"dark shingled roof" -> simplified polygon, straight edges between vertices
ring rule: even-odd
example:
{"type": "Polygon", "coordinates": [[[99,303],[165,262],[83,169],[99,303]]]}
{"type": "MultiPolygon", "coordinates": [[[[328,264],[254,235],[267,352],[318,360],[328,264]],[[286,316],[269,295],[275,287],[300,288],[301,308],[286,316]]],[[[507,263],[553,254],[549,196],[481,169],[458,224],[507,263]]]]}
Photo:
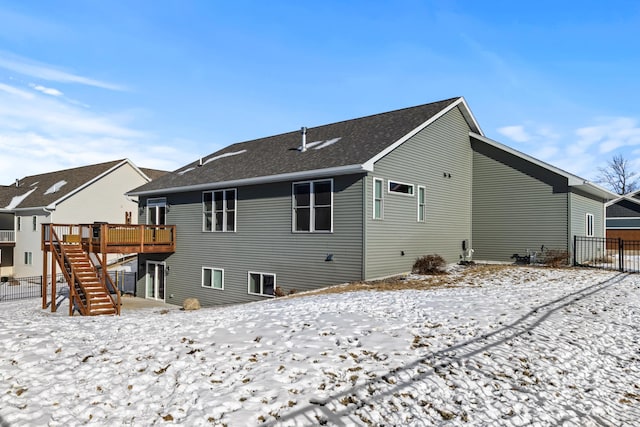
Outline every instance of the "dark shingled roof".
{"type": "Polygon", "coordinates": [[[140,194],[166,189],[176,189],[213,183],[235,181],[270,176],[363,164],[461,98],[457,97],[441,101],[350,120],[316,127],[308,128],[306,138],[308,149],[304,152],[300,151],[302,131],[298,130],[287,133],[230,145],[202,159],[202,166],[198,166],[199,160],[189,164],[142,186],[129,193],[140,194]]]}
{"type": "MultiPolygon", "coordinates": [[[[92,165],[68,169],[25,177],[19,180],[17,185],[0,186],[0,210],[10,208],[20,209],[45,207],[59,200],[76,191],[81,187],[113,168],[128,160],[123,159],[92,165]],[[24,198],[16,205],[14,197],[24,198]]],[[[158,174],[156,170],[153,174],[158,174]]]]}

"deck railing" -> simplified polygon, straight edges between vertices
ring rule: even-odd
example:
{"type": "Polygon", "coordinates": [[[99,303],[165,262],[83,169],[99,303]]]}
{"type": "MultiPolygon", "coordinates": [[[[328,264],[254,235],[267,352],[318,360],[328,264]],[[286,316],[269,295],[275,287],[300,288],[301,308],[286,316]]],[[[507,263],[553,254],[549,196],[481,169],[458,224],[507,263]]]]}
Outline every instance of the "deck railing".
{"type": "Polygon", "coordinates": [[[91,253],[140,253],[175,252],[176,230],[175,225],[143,225],[121,224],[95,223],[74,225],[66,224],[43,224],[42,233],[43,250],[46,250],[47,244],[50,238],[50,229],[54,230],[64,243],[74,243],[81,244],[85,250],[91,253]]]}
{"type": "Polygon", "coordinates": [[[13,230],[0,230],[0,242],[5,243],[15,243],[15,231],[13,230]]]}

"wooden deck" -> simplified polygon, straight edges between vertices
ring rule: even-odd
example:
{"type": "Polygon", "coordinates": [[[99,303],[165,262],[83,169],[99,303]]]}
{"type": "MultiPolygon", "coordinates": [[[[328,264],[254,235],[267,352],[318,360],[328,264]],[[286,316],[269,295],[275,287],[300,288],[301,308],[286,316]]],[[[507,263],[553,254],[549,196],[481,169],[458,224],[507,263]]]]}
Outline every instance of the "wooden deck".
{"type": "Polygon", "coordinates": [[[141,225],[96,223],[75,225],[65,224],[43,224],[42,231],[42,250],[46,252],[50,250],[51,239],[54,234],[61,242],[81,245],[86,252],[93,253],[118,253],[122,254],[137,253],[175,253],[176,231],[175,225],[141,225]]]}

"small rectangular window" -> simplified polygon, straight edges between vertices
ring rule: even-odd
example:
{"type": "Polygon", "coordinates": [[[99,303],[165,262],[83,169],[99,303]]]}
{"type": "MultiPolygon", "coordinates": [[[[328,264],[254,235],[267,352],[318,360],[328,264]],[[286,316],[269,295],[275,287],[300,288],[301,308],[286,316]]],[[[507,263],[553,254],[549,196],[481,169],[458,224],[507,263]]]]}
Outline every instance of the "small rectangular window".
{"type": "Polygon", "coordinates": [[[589,237],[593,237],[594,235],[594,215],[587,212],[586,217],[586,236],[589,237]]]}
{"type": "Polygon", "coordinates": [[[223,190],[203,192],[203,231],[230,232],[235,231],[236,225],[236,189],[223,190]]]}
{"type": "Polygon", "coordinates": [[[16,218],[16,229],[17,231],[21,231],[22,229],[22,223],[21,218],[22,217],[18,216],[16,218]]]}
{"type": "Polygon", "coordinates": [[[37,231],[37,216],[32,216],[32,229],[33,231],[37,231]]]}
{"type": "Polygon", "coordinates": [[[251,294],[266,296],[275,296],[276,278],[275,274],[262,273],[252,272],[248,272],[248,293],[251,294]]]}
{"type": "Polygon", "coordinates": [[[414,196],[414,187],[412,184],[408,184],[395,181],[388,181],[388,192],[414,196]]]}
{"type": "Polygon", "coordinates": [[[24,261],[25,265],[32,265],[32,252],[25,252],[24,255],[24,261]]]}
{"type": "Polygon", "coordinates": [[[382,219],[383,217],[384,202],[383,197],[383,179],[374,178],[373,205],[373,219],[382,219]]]}
{"type": "Polygon", "coordinates": [[[426,217],[425,213],[426,207],[426,202],[425,200],[426,196],[426,192],[425,187],[421,186],[418,186],[418,192],[417,221],[420,222],[424,222],[426,217]]]}
{"type": "Polygon", "coordinates": [[[216,289],[224,290],[224,271],[223,269],[203,267],[202,270],[202,287],[216,289]]]}

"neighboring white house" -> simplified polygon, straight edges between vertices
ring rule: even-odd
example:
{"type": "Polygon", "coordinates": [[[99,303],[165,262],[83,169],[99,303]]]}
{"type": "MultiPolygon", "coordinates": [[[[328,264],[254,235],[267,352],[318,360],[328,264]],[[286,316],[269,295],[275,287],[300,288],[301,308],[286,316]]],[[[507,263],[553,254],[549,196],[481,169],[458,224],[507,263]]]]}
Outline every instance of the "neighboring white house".
{"type": "Polygon", "coordinates": [[[17,277],[38,276],[42,274],[41,223],[79,224],[98,222],[123,223],[127,221],[138,223],[138,206],[137,199],[125,196],[125,192],[149,182],[165,172],[139,168],[128,159],[124,159],[93,165],[63,170],[25,177],[8,186],[0,186],[0,275],[17,277]]]}

